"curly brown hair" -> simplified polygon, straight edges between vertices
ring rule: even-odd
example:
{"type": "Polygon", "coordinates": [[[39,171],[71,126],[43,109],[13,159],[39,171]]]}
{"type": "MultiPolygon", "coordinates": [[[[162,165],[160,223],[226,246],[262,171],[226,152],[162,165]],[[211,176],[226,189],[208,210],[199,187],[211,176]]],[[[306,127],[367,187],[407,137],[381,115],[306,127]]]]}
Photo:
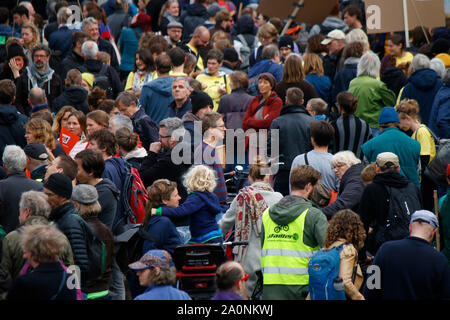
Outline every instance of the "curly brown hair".
{"type": "Polygon", "coordinates": [[[326,232],[324,243],[324,247],[330,247],[333,243],[339,239],[344,239],[350,243],[359,251],[364,245],[366,237],[366,233],[362,222],[358,214],[349,209],[344,209],[346,210],[341,210],[335,214],[329,222],[329,225],[326,232]]]}

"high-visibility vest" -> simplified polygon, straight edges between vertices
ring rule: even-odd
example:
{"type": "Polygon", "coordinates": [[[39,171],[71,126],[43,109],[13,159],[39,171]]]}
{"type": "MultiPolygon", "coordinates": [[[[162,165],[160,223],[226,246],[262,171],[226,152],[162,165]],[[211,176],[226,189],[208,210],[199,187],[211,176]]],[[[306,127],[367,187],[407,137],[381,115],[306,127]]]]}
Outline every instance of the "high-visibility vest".
{"type": "Polygon", "coordinates": [[[263,285],[306,285],[309,283],[308,268],[308,264],[313,255],[320,249],[320,246],[314,247],[307,246],[303,241],[305,219],[308,209],[304,210],[295,220],[286,225],[279,225],[272,220],[269,215],[269,207],[263,214],[262,219],[264,230],[264,240],[261,257],[261,267],[263,275],[263,285]]]}

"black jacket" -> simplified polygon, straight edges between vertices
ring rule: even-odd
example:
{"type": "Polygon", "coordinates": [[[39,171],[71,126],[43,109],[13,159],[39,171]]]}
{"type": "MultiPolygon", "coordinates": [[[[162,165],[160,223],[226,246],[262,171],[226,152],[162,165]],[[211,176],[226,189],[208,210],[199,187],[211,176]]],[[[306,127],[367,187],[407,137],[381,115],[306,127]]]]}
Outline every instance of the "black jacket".
{"type": "Polygon", "coordinates": [[[48,300],[55,296],[53,300],[77,300],[77,293],[76,288],[69,288],[66,284],[70,276],[62,267],[59,261],[57,262],[45,263],[41,264],[34,270],[16,279],[7,296],[7,300],[21,300],[25,301],[48,300]]]}
{"type": "Polygon", "coordinates": [[[2,225],[6,233],[14,230],[19,224],[19,203],[22,193],[30,190],[41,191],[43,190],[43,183],[29,179],[24,172],[18,172],[7,175],[6,179],[0,181],[0,225],[2,225]]]}
{"type": "Polygon", "coordinates": [[[133,125],[134,131],[138,134],[143,146],[146,150],[149,150],[150,143],[159,141],[159,126],[152,120],[150,116],[146,114],[144,109],[140,108],[131,118],[133,125]]]}
{"type": "Polygon", "coordinates": [[[110,179],[105,178],[95,186],[97,190],[99,198],[99,202],[101,206],[102,210],[98,216],[99,220],[107,226],[112,230],[115,217],[117,211],[117,207],[119,199],[119,191],[114,183],[110,179]]]}
{"type": "Polygon", "coordinates": [[[82,66],[84,63],[84,58],[80,55],[74,51],[73,50],[63,59],[62,64],[61,73],[60,75],[61,79],[65,79],[67,74],[69,70],[74,69],[81,70],[82,66]]]}
{"type": "Polygon", "coordinates": [[[87,245],[87,237],[85,228],[72,202],[68,202],[65,204],[52,210],[49,217],[49,221],[55,222],[60,230],[65,234],[68,239],[72,249],[75,263],[81,269],[81,288],[83,292],[86,292],[87,273],[90,265],[88,256],[87,245]]]}
{"type": "Polygon", "coordinates": [[[97,41],[99,51],[101,51],[105,52],[109,54],[111,58],[111,62],[110,64],[113,69],[118,73],[119,71],[119,64],[116,52],[113,46],[109,41],[99,37],[98,42],[97,41]]]}
{"type": "Polygon", "coordinates": [[[79,86],[70,86],[65,89],[60,96],[59,96],[53,101],[52,110],[56,115],[61,108],[67,105],[72,106],[86,114],[90,112],[89,107],[87,102],[88,92],[83,88],[79,86]]]}
{"type": "MultiPolygon", "coordinates": [[[[6,104],[7,105],[0,105],[0,156],[3,155],[4,148],[8,145],[17,145],[23,148],[27,143],[25,136],[25,130],[24,125],[27,123],[28,119],[26,116],[18,112],[17,108],[15,106],[6,104]]],[[[2,162],[0,157],[0,164],[2,162]]]]}
{"type": "Polygon", "coordinates": [[[196,3],[191,5],[181,14],[180,21],[184,25],[182,40],[185,41],[189,41],[191,38],[195,29],[209,19],[209,15],[206,7],[201,4],[196,3]]]}
{"type": "MultiPolygon", "coordinates": [[[[106,76],[109,80],[110,85],[112,90],[107,90],[107,99],[115,99],[120,92],[123,91],[120,80],[118,74],[114,68],[108,65],[106,73],[106,76]]],[[[84,63],[80,71],[83,72],[87,72],[91,73],[95,75],[101,71],[103,64],[100,60],[87,59],[84,63]]]]}

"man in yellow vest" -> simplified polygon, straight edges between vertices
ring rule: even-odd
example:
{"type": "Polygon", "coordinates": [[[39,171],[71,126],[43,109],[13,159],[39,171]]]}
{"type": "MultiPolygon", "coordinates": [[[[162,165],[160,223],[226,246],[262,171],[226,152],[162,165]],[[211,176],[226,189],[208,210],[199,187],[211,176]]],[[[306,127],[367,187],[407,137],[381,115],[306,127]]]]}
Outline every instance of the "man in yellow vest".
{"type": "Polygon", "coordinates": [[[312,256],[323,246],[325,234],[328,225],[327,218],[317,206],[310,200],[321,176],[319,172],[310,166],[302,165],[293,169],[290,176],[291,194],[285,197],[263,213],[261,238],[262,243],[261,268],[263,275],[263,300],[303,300],[307,296],[309,280],[308,273],[308,263],[312,256]]]}

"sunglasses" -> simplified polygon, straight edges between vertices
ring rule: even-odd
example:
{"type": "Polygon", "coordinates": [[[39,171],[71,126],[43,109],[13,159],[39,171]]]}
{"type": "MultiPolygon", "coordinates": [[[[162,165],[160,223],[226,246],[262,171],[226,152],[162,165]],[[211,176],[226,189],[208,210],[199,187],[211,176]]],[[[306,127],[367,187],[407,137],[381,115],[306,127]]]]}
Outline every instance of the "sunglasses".
{"type": "Polygon", "coordinates": [[[240,281],[241,282],[242,281],[246,282],[249,278],[249,274],[245,273],[243,277],[237,281],[234,285],[238,285],[240,281]]]}

